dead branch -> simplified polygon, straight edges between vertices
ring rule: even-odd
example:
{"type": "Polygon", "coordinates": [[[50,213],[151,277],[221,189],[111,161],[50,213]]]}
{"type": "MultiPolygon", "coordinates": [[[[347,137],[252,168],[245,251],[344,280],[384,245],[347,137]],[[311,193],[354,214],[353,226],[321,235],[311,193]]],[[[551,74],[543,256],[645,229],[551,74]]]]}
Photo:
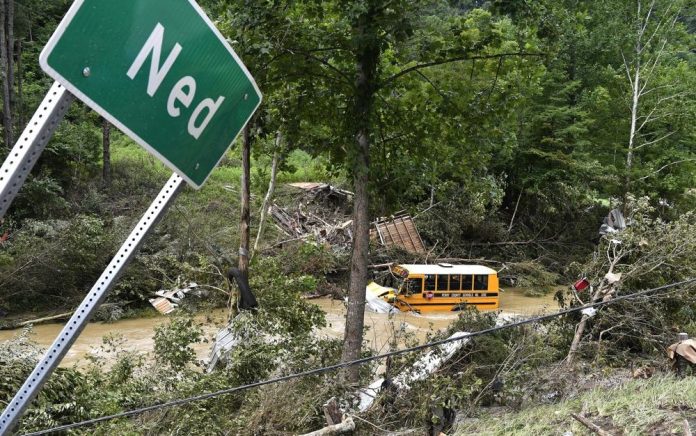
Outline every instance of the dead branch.
{"type": "Polygon", "coordinates": [[[572,413],[571,416],[582,424],[594,433],[598,434],[601,436],[612,436],[612,434],[604,430],[600,427],[595,424],[585,417],[579,414],[572,413]]]}
{"type": "Polygon", "coordinates": [[[26,326],[32,324],[38,324],[43,323],[49,321],[67,318],[71,316],[74,312],[67,312],[51,316],[30,320],[17,323],[9,328],[17,328],[26,326]]]}
{"type": "Polygon", "coordinates": [[[355,430],[355,424],[352,417],[347,417],[344,421],[338,424],[328,426],[316,431],[302,435],[303,436],[330,436],[339,435],[351,432],[355,430]]]}
{"type": "Polygon", "coordinates": [[[691,158],[693,159],[684,159],[672,162],[664,165],[658,169],[647,175],[640,178],[639,180],[641,181],[651,177],[657,174],[668,167],[682,163],[696,161],[696,159],[691,158]]]}

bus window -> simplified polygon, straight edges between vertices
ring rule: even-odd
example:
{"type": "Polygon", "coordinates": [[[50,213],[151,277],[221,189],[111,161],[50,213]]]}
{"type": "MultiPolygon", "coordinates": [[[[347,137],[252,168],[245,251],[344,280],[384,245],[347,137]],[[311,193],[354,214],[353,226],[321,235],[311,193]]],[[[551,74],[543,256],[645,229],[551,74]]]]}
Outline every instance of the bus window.
{"type": "Polygon", "coordinates": [[[464,290],[469,291],[467,290],[472,290],[472,283],[473,283],[471,275],[463,275],[462,278],[462,288],[460,289],[464,290]]]}
{"type": "Polygon", "coordinates": [[[437,275],[425,275],[425,286],[424,290],[428,291],[429,290],[435,290],[436,276],[437,275]]]}
{"type": "Polygon", "coordinates": [[[474,290],[487,290],[488,288],[488,275],[475,275],[474,278],[474,290]]]}
{"type": "Polygon", "coordinates": [[[421,278],[411,278],[405,280],[405,289],[408,294],[412,294],[421,293],[422,289],[423,279],[421,278]]]}
{"type": "Polygon", "coordinates": [[[437,290],[440,291],[447,291],[448,289],[448,275],[438,275],[437,284],[437,290]]]}
{"type": "Polygon", "coordinates": [[[459,275],[450,275],[450,290],[452,291],[456,291],[461,290],[461,276],[459,275]]]}

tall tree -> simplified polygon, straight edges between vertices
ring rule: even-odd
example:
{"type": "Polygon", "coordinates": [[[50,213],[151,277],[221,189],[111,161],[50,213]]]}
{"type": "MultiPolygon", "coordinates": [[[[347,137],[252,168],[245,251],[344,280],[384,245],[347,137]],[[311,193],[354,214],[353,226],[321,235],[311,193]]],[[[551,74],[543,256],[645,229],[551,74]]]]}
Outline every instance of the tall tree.
{"type": "Polygon", "coordinates": [[[0,69],[2,69],[3,95],[3,123],[5,144],[8,148],[13,146],[14,141],[13,128],[12,106],[13,102],[14,70],[14,0],[0,0],[0,24],[2,28],[0,32],[0,69]]]}
{"type": "MultiPolygon", "coordinates": [[[[635,0],[635,16],[631,21],[634,27],[632,35],[634,42],[630,55],[622,53],[627,78],[630,85],[630,124],[626,154],[624,192],[628,193],[632,191],[636,153],[646,147],[656,146],[678,132],[675,128],[655,128],[655,124],[669,125],[672,117],[676,115],[672,113],[666,107],[671,101],[685,98],[689,95],[693,95],[693,90],[680,90],[675,83],[660,83],[660,77],[666,77],[662,67],[672,56],[671,50],[672,40],[677,37],[675,31],[683,2],[679,0],[659,1],[635,0]]],[[[677,157],[654,172],[656,174],[670,167],[693,159],[677,157]]]]}
{"type": "MultiPolygon", "coordinates": [[[[499,28],[499,24],[485,10],[461,11],[434,1],[399,1],[363,0],[349,3],[325,2],[310,5],[291,15],[296,24],[297,44],[291,48],[298,74],[313,71],[322,88],[332,90],[333,100],[311,88],[306,91],[315,105],[313,122],[329,126],[330,133],[321,141],[322,147],[330,147],[333,156],[341,159],[351,174],[354,192],[353,227],[354,233],[346,323],[342,356],[344,362],[360,356],[364,324],[364,311],[369,242],[370,192],[370,158],[377,131],[376,111],[390,94],[399,94],[402,81],[427,69],[435,69],[449,64],[477,59],[495,59],[526,54],[499,28]],[[316,108],[325,106],[328,99],[330,106],[323,111],[316,108]],[[336,114],[337,119],[328,116],[336,114]]],[[[357,368],[349,368],[346,379],[352,382],[357,380],[357,368]]],[[[430,127],[424,123],[416,126],[400,126],[404,131],[430,127]]]]}

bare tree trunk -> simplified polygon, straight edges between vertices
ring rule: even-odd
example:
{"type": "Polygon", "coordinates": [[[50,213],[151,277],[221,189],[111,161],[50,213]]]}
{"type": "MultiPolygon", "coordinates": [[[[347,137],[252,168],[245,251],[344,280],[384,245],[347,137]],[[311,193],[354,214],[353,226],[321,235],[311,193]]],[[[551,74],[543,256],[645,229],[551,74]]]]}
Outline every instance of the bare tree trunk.
{"type": "Polygon", "coordinates": [[[250,228],[250,151],[251,145],[250,123],[245,126],[242,134],[242,165],[241,188],[241,203],[240,226],[240,241],[238,267],[244,276],[248,278],[249,254],[250,228]]]}
{"type": "MultiPolygon", "coordinates": [[[[358,20],[356,32],[360,37],[362,46],[357,48],[356,65],[356,93],[353,110],[356,127],[356,145],[353,155],[353,165],[352,169],[354,182],[353,230],[354,234],[351,261],[350,281],[342,357],[343,362],[354,360],[360,358],[364,325],[365,296],[367,281],[367,269],[369,249],[369,164],[371,121],[371,114],[375,96],[377,67],[380,54],[380,47],[376,42],[373,11],[371,6],[358,20]]],[[[346,369],[344,377],[347,382],[354,383],[359,381],[359,367],[353,366],[346,369]]]]}
{"type": "Polygon", "coordinates": [[[626,198],[631,188],[631,173],[633,162],[636,133],[640,94],[640,82],[641,54],[642,50],[641,46],[641,42],[644,29],[641,25],[640,17],[641,11],[641,2],[638,0],[638,31],[635,50],[635,68],[634,77],[632,83],[631,128],[630,126],[629,141],[626,160],[626,170],[624,192],[624,205],[626,198]]]}
{"type": "Polygon", "coordinates": [[[11,108],[11,83],[9,80],[8,68],[9,64],[8,55],[7,26],[7,2],[11,2],[14,0],[0,0],[0,24],[2,28],[0,32],[0,68],[2,76],[3,88],[3,123],[5,144],[9,149],[13,144],[13,134],[11,108]]]}
{"type": "Polygon", "coordinates": [[[280,157],[279,149],[282,139],[282,133],[278,130],[276,138],[276,150],[273,155],[270,180],[268,189],[263,201],[262,207],[260,213],[259,228],[255,241],[252,256],[256,253],[265,226],[265,222],[267,218],[269,205],[274,193],[276,182],[277,173],[280,157]]]}
{"type": "MultiPolygon", "coordinates": [[[[651,92],[655,91],[658,87],[648,87],[657,67],[661,63],[668,41],[680,15],[680,8],[677,2],[667,3],[667,8],[659,13],[655,9],[655,1],[650,2],[645,13],[642,9],[642,0],[637,0],[636,37],[632,65],[624,58],[624,64],[628,80],[631,86],[631,121],[626,159],[626,170],[624,192],[624,200],[632,188],[632,175],[636,151],[644,147],[654,145],[674,134],[674,130],[654,139],[641,138],[641,133],[645,127],[656,120],[663,118],[667,115],[660,108],[662,103],[689,95],[685,92],[668,93],[661,91],[661,96],[646,109],[642,103],[641,98],[651,92]]],[[[650,174],[656,174],[672,165],[681,162],[675,161],[650,174]]],[[[670,89],[669,85],[661,88],[670,89]]],[[[643,180],[651,175],[638,179],[643,180]]]]}
{"type": "Polygon", "coordinates": [[[514,210],[509,224],[508,233],[510,233],[512,228],[513,228],[514,221],[517,213],[522,194],[523,191],[521,190],[517,199],[515,208],[514,210]]]}
{"type": "Polygon", "coordinates": [[[111,126],[109,122],[104,118],[102,121],[103,151],[103,183],[106,188],[110,187],[112,179],[111,174],[110,146],[110,134],[111,126]]]}

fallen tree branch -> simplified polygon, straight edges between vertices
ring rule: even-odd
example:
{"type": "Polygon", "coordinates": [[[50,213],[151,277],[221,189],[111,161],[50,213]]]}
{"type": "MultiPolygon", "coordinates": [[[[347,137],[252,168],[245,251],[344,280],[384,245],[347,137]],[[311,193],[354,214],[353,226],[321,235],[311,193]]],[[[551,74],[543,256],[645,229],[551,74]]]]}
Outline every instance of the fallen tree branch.
{"type": "Polygon", "coordinates": [[[338,424],[328,426],[316,431],[302,435],[300,436],[331,436],[344,434],[355,430],[355,423],[351,417],[347,417],[344,421],[338,424]]]}
{"type": "Polygon", "coordinates": [[[593,432],[602,436],[612,436],[612,434],[604,430],[585,417],[579,414],[571,413],[571,416],[582,424],[587,428],[593,432]]]}
{"type": "Polygon", "coordinates": [[[26,326],[32,324],[39,324],[44,322],[66,318],[70,317],[74,312],[66,312],[68,313],[63,313],[51,316],[35,319],[7,325],[0,327],[0,330],[10,330],[26,326]]]}

